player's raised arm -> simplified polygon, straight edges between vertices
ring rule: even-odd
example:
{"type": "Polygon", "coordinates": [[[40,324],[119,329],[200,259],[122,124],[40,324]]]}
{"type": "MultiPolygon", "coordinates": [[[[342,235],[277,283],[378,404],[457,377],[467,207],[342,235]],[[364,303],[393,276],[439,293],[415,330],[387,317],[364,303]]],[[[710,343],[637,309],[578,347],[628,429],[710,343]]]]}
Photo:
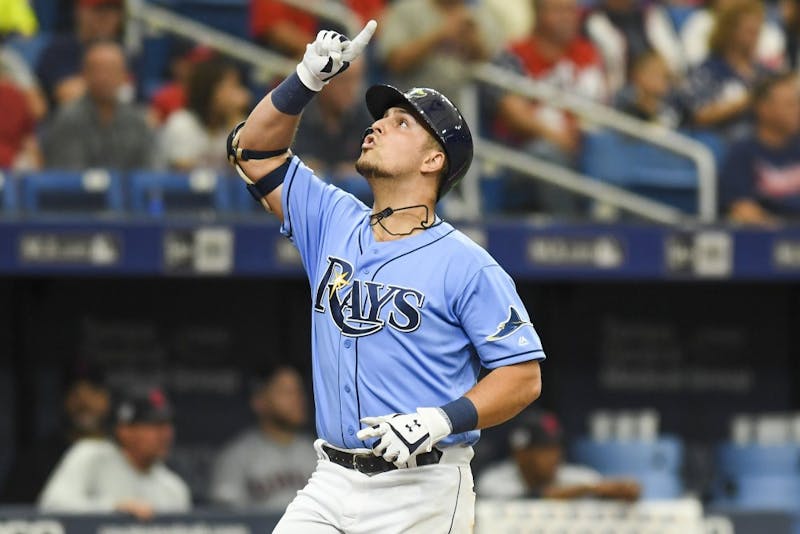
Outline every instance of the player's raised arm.
{"type": "Polygon", "coordinates": [[[299,122],[301,113],[305,106],[332,78],[344,70],[359,56],[370,40],[378,24],[372,19],[352,41],[334,31],[320,31],[313,43],[308,44],[303,59],[297,66],[296,71],[262,99],[252,111],[247,120],[232,131],[228,141],[228,152],[229,158],[253,195],[261,201],[265,208],[282,218],[281,197],[281,187],[285,173],[289,149],[299,122]]]}

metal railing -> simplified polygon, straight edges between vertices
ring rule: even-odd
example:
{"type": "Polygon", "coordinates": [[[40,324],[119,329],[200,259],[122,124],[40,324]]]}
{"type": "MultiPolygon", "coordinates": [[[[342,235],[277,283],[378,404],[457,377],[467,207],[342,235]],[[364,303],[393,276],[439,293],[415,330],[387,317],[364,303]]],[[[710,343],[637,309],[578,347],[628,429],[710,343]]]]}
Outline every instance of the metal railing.
{"type": "MultiPolygon", "coordinates": [[[[546,101],[548,105],[569,111],[588,122],[613,129],[685,156],[694,162],[698,170],[698,195],[699,217],[704,222],[714,221],[716,214],[716,171],[713,153],[701,143],[663,127],[639,120],[551,85],[533,80],[490,64],[482,64],[475,67],[473,76],[476,81],[531,98],[546,101]]],[[[531,177],[654,221],[675,225],[692,217],[670,206],[581,174],[573,170],[475,136],[475,154],[479,159],[492,162],[531,177]]],[[[142,26],[152,31],[169,32],[198,42],[255,67],[263,79],[271,75],[286,75],[294,70],[295,61],[257,45],[143,0],[128,0],[129,46],[134,49],[141,44],[142,26]]],[[[283,0],[288,4],[337,22],[354,34],[359,30],[359,21],[344,5],[326,0],[283,0]]],[[[480,216],[479,167],[475,163],[462,184],[463,197],[460,214],[474,219],[480,216]]],[[[477,132],[477,90],[465,93],[469,102],[464,110],[468,121],[477,132]]]]}
{"type": "Polygon", "coordinates": [[[292,72],[297,62],[275,52],[268,50],[245,39],[239,38],[196,21],[188,17],[177,14],[170,10],[142,0],[127,0],[126,4],[128,19],[128,25],[126,33],[126,44],[129,49],[139,50],[143,32],[137,25],[143,24],[150,31],[171,33],[200,43],[257,68],[261,76],[278,75],[286,75],[292,72]]]}
{"type": "Polygon", "coordinates": [[[697,167],[698,183],[698,198],[699,218],[706,223],[716,219],[716,164],[714,156],[710,149],[700,142],[660,125],[640,120],[550,84],[542,83],[490,64],[481,64],[474,69],[474,78],[479,82],[501,88],[507,91],[546,102],[548,105],[569,111],[588,122],[618,131],[635,138],[654,144],[691,159],[697,167]]]}

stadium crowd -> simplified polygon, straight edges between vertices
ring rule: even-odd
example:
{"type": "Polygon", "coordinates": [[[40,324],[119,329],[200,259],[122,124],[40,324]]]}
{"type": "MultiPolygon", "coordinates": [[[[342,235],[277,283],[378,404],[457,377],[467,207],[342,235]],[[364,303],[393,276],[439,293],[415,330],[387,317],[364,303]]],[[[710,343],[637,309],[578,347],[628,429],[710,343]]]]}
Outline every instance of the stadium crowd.
{"type": "MultiPolygon", "coordinates": [[[[360,97],[367,82],[387,81],[400,87],[433,86],[459,102],[464,87],[472,85],[470,64],[487,61],[594,101],[613,106],[632,117],[682,131],[707,142],[717,158],[721,213],[738,222],[770,224],[797,216],[800,205],[798,122],[763,111],[777,98],[785,110],[799,99],[796,86],[798,8],[792,0],[765,3],[755,0],[641,2],[636,0],[537,0],[510,2],[495,0],[349,0],[344,2],[361,20],[380,19],[377,40],[364,65],[356,65],[348,76],[337,79],[307,112],[295,148],[322,175],[369,202],[369,193],[350,165],[359,152],[358,137],[369,120],[360,97]]],[[[8,1],[13,8],[0,15],[0,97],[5,119],[0,127],[0,168],[23,173],[42,169],[80,170],[99,167],[123,171],[146,169],[185,171],[202,167],[228,174],[223,141],[233,125],[245,117],[256,96],[270,87],[256,82],[247,68],[207,48],[175,38],[169,40],[163,72],[153,73],[147,51],[132,54],[123,45],[127,25],[124,0],[73,0],[57,2],[50,33],[38,35],[39,48],[24,45],[37,37],[36,14],[27,0],[8,1]]],[[[548,105],[490,87],[482,87],[479,133],[540,158],[577,170],[586,169],[584,148],[587,131],[578,117],[548,105]]],[[[297,59],[319,28],[346,30],[335,23],[275,0],[251,0],[249,38],[272,50],[297,59]]],[[[560,217],[586,217],[588,203],[560,189],[505,172],[499,207],[507,213],[547,213],[560,217]]]]}

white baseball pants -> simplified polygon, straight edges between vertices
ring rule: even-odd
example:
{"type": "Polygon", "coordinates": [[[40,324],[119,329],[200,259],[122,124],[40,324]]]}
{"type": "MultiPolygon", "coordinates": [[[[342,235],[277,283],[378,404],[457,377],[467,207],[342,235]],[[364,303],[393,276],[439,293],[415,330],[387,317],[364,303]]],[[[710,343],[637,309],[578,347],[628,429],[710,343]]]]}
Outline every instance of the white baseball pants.
{"type": "Polygon", "coordinates": [[[318,439],[314,444],[319,459],[316,469],[308,483],[289,505],[272,534],[469,534],[473,530],[475,497],[472,474],[469,463],[473,455],[472,447],[457,447],[445,449],[439,464],[407,469],[400,469],[369,476],[329,461],[322,448],[324,441],[318,439]]]}

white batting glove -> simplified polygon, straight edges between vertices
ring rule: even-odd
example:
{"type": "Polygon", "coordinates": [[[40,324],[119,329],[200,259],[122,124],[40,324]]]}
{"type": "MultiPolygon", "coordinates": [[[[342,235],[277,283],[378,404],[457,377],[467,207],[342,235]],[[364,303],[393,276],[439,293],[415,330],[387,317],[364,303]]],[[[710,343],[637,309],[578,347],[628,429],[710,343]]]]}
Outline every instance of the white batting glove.
{"type": "Polygon", "coordinates": [[[351,40],[337,32],[324,30],[319,32],[314,42],[307,45],[303,59],[297,66],[296,71],[300,79],[305,86],[314,91],[320,91],[328,82],[332,78],[349,67],[349,64],[361,54],[373,35],[377,26],[377,21],[370,20],[356,37],[351,40]]]}
{"type": "Polygon", "coordinates": [[[358,440],[365,440],[373,438],[381,438],[373,447],[374,456],[380,456],[399,467],[416,467],[416,456],[422,453],[430,452],[435,444],[450,434],[452,429],[449,419],[440,408],[418,408],[417,412],[408,414],[392,414],[376,417],[364,417],[361,422],[370,426],[357,432],[358,440]]]}

